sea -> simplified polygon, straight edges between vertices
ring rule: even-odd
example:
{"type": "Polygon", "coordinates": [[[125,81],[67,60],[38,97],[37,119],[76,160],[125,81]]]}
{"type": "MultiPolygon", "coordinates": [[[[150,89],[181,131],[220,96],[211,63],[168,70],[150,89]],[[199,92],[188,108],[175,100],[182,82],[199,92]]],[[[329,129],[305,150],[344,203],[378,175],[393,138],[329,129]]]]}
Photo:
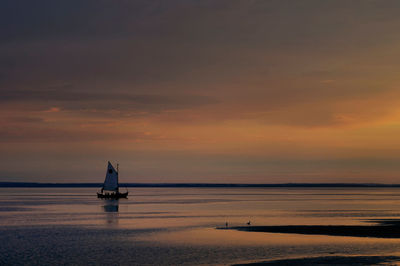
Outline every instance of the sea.
{"type": "Polygon", "coordinates": [[[0,188],[0,265],[229,265],[261,262],[282,265],[298,264],[302,261],[310,265],[310,259],[330,258],[338,262],[348,257],[344,264],[365,265],[390,264],[384,258],[394,258],[400,254],[400,239],[271,233],[216,229],[227,227],[273,225],[361,225],[384,219],[400,219],[400,188],[223,188],[129,188],[129,195],[127,199],[113,200],[97,199],[95,188],[0,188]],[[378,256],[382,261],[365,260],[369,256],[378,256]]]}

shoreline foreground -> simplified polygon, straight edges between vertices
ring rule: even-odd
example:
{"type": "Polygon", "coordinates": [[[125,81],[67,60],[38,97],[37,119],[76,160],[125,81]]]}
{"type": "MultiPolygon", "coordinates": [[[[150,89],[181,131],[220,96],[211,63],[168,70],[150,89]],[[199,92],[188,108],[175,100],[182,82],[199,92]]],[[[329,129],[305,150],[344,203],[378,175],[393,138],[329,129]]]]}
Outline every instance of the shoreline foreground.
{"type": "MultiPolygon", "coordinates": [[[[343,236],[350,237],[362,237],[395,239],[400,237],[400,220],[370,220],[365,222],[375,222],[375,224],[367,225],[294,225],[272,226],[248,226],[226,227],[220,227],[216,229],[224,230],[234,230],[252,232],[281,233],[312,235],[343,236]]],[[[247,266],[270,265],[378,265],[385,264],[394,265],[400,262],[400,257],[396,256],[384,256],[378,255],[360,256],[351,256],[334,255],[330,256],[307,257],[272,260],[246,263],[234,264],[234,266],[247,266]]]]}
{"type": "Polygon", "coordinates": [[[388,238],[400,238],[400,220],[379,220],[374,222],[377,224],[367,225],[289,225],[267,226],[247,226],[225,227],[219,227],[216,229],[225,230],[233,230],[253,232],[280,233],[315,235],[341,236],[358,237],[388,238]]]}
{"type": "Polygon", "coordinates": [[[284,259],[267,261],[255,262],[253,263],[235,264],[232,266],[247,266],[270,265],[275,265],[279,266],[286,265],[345,265],[383,265],[394,265],[391,263],[397,263],[400,261],[400,257],[396,256],[322,256],[318,257],[311,257],[288,259],[284,259]]]}

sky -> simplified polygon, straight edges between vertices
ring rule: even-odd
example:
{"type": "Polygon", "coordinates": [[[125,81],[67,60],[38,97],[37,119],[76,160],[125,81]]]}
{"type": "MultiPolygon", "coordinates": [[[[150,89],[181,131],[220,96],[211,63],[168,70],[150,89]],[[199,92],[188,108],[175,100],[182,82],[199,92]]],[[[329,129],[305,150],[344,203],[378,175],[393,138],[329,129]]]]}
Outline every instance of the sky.
{"type": "Polygon", "coordinates": [[[44,0],[2,0],[0,7],[0,181],[31,182],[103,182],[108,161],[120,164],[120,181],[144,183],[158,182],[259,183],[314,182],[400,183],[400,34],[400,1],[311,0],[293,1],[221,0],[183,1],[73,0],[64,1],[44,0]]]}

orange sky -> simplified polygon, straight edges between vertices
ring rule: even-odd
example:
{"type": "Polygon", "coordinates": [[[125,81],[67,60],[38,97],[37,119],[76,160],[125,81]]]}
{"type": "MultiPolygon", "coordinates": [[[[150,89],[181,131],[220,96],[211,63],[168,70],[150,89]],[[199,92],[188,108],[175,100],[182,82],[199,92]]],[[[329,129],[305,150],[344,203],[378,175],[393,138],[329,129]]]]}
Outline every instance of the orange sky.
{"type": "Polygon", "coordinates": [[[6,1],[0,4],[0,64],[0,181],[83,182],[102,182],[107,161],[120,162],[121,180],[127,182],[210,182],[214,183],[353,182],[399,183],[400,159],[400,95],[398,71],[400,67],[400,40],[398,36],[400,3],[396,1],[118,1],[67,1],[59,4],[49,0],[38,3],[6,1]]]}

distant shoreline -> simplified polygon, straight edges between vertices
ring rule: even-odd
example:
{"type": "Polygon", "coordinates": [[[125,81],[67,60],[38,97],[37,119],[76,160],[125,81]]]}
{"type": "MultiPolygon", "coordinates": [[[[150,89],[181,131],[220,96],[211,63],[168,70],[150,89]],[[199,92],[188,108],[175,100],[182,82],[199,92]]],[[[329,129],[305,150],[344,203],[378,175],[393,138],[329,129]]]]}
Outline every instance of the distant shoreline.
{"type": "MultiPolygon", "coordinates": [[[[177,188],[181,187],[188,188],[222,188],[381,188],[400,187],[400,184],[390,184],[368,183],[292,183],[270,184],[248,184],[226,183],[121,183],[120,187],[135,187],[144,188],[149,187],[158,188],[168,187],[177,188]]],[[[79,187],[83,188],[90,187],[101,187],[104,183],[51,183],[29,182],[0,182],[0,187],[5,188],[19,187],[34,188],[41,188],[52,187],[56,188],[71,187],[79,187]]]]}

